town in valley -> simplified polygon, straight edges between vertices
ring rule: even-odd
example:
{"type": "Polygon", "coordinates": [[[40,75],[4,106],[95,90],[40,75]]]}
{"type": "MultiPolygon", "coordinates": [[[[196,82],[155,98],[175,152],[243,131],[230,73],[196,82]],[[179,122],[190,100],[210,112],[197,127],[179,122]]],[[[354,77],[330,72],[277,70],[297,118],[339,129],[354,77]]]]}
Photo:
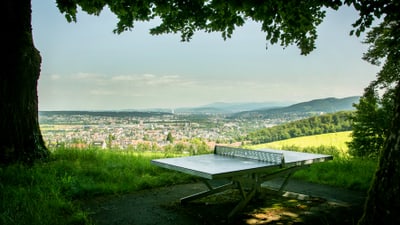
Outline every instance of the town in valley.
{"type": "Polygon", "coordinates": [[[131,110],[121,111],[39,111],[39,121],[44,141],[50,149],[59,147],[74,148],[90,148],[94,147],[106,149],[136,149],[138,145],[145,144],[156,148],[179,143],[189,143],[195,139],[203,142],[212,148],[216,144],[226,144],[239,146],[245,142],[246,135],[257,130],[321,114],[354,109],[353,104],[359,100],[359,96],[339,99],[335,98],[319,99],[287,106],[272,106],[260,108],[260,104],[235,106],[225,104],[221,107],[207,107],[191,109],[171,110],[135,111],[131,110]]]}

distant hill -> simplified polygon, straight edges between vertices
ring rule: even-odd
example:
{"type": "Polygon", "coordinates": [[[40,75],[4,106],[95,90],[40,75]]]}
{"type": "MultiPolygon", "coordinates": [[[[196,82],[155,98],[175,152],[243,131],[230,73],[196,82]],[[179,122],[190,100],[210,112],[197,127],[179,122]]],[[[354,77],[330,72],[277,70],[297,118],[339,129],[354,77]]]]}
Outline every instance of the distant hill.
{"type": "Polygon", "coordinates": [[[112,116],[120,117],[129,116],[146,117],[158,115],[169,115],[173,113],[190,114],[228,114],[234,117],[249,117],[272,118],[280,118],[293,115],[297,116],[304,117],[321,113],[328,113],[346,110],[353,110],[352,104],[358,102],[360,97],[357,96],[339,99],[335,98],[318,99],[290,105],[290,103],[278,102],[257,102],[231,103],[219,102],[197,107],[184,107],[172,109],[170,108],[153,108],[137,110],[135,109],[131,109],[111,111],[40,111],[39,114],[43,116],[56,115],[81,115],[104,116],[112,116]]]}
{"type": "Polygon", "coordinates": [[[317,99],[306,102],[299,103],[284,107],[269,109],[262,109],[247,111],[237,113],[232,117],[240,117],[244,118],[249,117],[255,117],[267,119],[268,118],[281,118],[287,116],[302,117],[306,117],[326,113],[332,113],[340,111],[344,111],[355,110],[353,104],[359,102],[360,96],[351,96],[353,97],[339,98],[333,98],[317,99]]]}
{"type": "Polygon", "coordinates": [[[188,107],[178,108],[173,111],[176,113],[210,113],[217,114],[215,113],[225,114],[229,114],[259,109],[269,109],[286,106],[290,104],[286,103],[270,102],[257,102],[237,103],[215,102],[217,103],[212,103],[207,105],[196,107],[188,107]]]}

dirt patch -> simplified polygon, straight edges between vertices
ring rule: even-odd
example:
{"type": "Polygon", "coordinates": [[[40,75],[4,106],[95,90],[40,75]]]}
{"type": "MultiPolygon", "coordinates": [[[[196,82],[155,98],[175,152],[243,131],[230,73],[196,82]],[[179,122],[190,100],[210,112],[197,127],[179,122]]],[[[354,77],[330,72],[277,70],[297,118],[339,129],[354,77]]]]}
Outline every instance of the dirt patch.
{"type": "MultiPolygon", "coordinates": [[[[147,190],[121,196],[92,199],[86,203],[86,209],[90,214],[91,218],[96,225],[104,225],[131,224],[140,225],[161,224],[165,225],[210,224],[322,224],[355,224],[361,215],[364,196],[363,194],[339,189],[335,194],[330,186],[318,186],[318,191],[325,193],[321,189],[325,188],[327,197],[298,194],[294,192],[288,192],[283,196],[274,191],[265,188],[239,213],[232,219],[228,220],[226,216],[233,209],[240,199],[239,194],[235,190],[225,192],[182,205],[178,199],[207,189],[203,183],[194,183],[147,190]],[[335,200],[332,200],[332,196],[327,196],[332,192],[335,200]],[[345,199],[337,200],[341,196],[345,199]]],[[[301,182],[297,182],[299,187],[308,186],[301,182]]],[[[291,187],[296,187],[296,181],[291,183],[291,187]]],[[[314,185],[308,185],[312,188],[317,189],[314,185]]]]}

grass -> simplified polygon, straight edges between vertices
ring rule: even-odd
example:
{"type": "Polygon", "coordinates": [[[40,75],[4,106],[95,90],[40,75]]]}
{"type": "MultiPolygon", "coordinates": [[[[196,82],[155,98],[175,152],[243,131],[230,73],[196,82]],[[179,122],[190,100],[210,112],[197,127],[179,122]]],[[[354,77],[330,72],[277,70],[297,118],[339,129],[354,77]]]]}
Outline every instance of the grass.
{"type": "Polygon", "coordinates": [[[320,183],[352,190],[361,191],[366,192],[369,188],[374,174],[376,169],[377,163],[376,161],[370,159],[350,158],[334,158],[334,160],[327,162],[313,165],[306,169],[297,171],[294,175],[294,178],[305,180],[316,183],[320,183]]]}
{"type": "Polygon", "coordinates": [[[89,197],[98,194],[116,194],[129,192],[148,188],[185,182],[189,177],[177,172],[164,170],[150,164],[150,159],[165,157],[162,153],[136,153],[131,151],[93,150],[68,150],[59,150],[52,155],[56,159],[52,162],[52,166],[58,171],[63,171],[59,175],[70,193],[67,194],[73,197],[89,197]]]}
{"type": "MultiPolygon", "coordinates": [[[[92,224],[86,212],[82,209],[81,204],[86,200],[97,196],[116,195],[132,192],[144,189],[194,181],[195,177],[157,167],[150,164],[151,159],[167,157],[164,153],[137,153],[132,151],[104,150],[88,149],[84,150],[72,149],[59,149],[52,152],[50,161],[39,163],[31,167],[20,165],[13,165],[6,167],[0,167],[0,224],[25,224],[58,225],[83,224],[88,225],[92,224]]],[[[273,143],[266,145],[247,146],[247,148],[265,148],[269,147],[289,149],[300,151],[324,153],[334,155],[334,160],[327,162],[313,165],[306,169],[296,172],[295,178],[357,190],[366,191],[376,167],[375,161],[350,157],[342,147],[347,138],[337,138],[343,134],[336,134],[335,141],[324,142],[329,136],[313,137],[314,141],[308,137],[308,141],[290,140],[273,143]],[[295,143],[308,143],[297,147],[295,143]]]]}
{"type": "Polygon", "coordinates": [[[351,131],[344,132],[340,132],[332,133],[317,135],[301,137],[293,138],[285,140],[256,145],[250,147],[255,149],[266,148],[279,149],[292,148],[297,148],[318,147],[322,146],[327,147],[335,147],[343,156],[348,155],[348,151],[347,142],[351,141],[351,131]]]}
{"type": "Polygon", "coordinates": [[[156,153],[140,153],[117,151],[92,150],[61,149],[53,152],[50,162],[39,163],[31,167],[20,165],[16,165],[0,168],[0,224],[39,224],[43,225],[72,224],[91,224],[86,212],[81,209],[80,204],[86,199],[98,196],[122,194],[137,191],[143,189],[189,182],[194,180],[194,177],[176,172],[165,170],[150,164],[150,159],[164,157],[164,154],[156,153]]]}
{"type": "Polygon", "coordinates": [[[352,157],[348,153],[348,149],[346,143],[351,140],[350,132],[339,132],[335,133],[318,135],[302,137],[285,140],[263,144],[248,146],[245,148],[254,149],[270,148],[275,149],[283,149],[304,152],[318,153],[331,155],[335,158],[331,161],[311,165],[309,168],[297,171],[294,175],[294,178],[300,179],[316,183],[327,184],[333,186],[360,191],[367,191],[371,182],[377,166],[377,161],[373,159],[352,157]]]}
{"type": "Polygon", "coordinates": [[[90,224],[85,213],[70,199],[63,195],[61,180],[57,175],[57,171],[46,166],[40,166],[28,167],[20,165],[14,165],[0,170],[0,177],[1,181],[0,190],[1,201],[0,206],[0,224],[80,224],[90,224]]]}

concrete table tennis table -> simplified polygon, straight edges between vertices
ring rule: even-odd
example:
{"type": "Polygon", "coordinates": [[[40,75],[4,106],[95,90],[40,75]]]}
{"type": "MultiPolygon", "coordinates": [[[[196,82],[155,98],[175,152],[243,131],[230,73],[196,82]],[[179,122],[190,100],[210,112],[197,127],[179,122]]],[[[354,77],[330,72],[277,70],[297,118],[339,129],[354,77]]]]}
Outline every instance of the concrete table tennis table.
{"type": "Polygon", "coordinates": [[[208,188],[208,190],[181,199],[181,203],[185,203],[197,199],[221,192],[230,189],[238,189],[241,195],[242,199],[229,214],[228,218],[232,217],[246,205],[254,196],[261,187],[261,184],[268,180],[278,177],[286,177],[278,191],[282,191],[291,175],[296,171],[317,162],[323,162],[334,159],[329,155],[298,152],[282,150],[263,149],[259,150],[252,150],[228,147],[224,146],[216,146],[214,150],[214,154],[210,154],[171,158],[155,159],[150,162],[153,164],[165,168],[200,177],[208,188]],[[222,185],[215,187],[210,183],[214,180],[227,181],[222,185]]]}

